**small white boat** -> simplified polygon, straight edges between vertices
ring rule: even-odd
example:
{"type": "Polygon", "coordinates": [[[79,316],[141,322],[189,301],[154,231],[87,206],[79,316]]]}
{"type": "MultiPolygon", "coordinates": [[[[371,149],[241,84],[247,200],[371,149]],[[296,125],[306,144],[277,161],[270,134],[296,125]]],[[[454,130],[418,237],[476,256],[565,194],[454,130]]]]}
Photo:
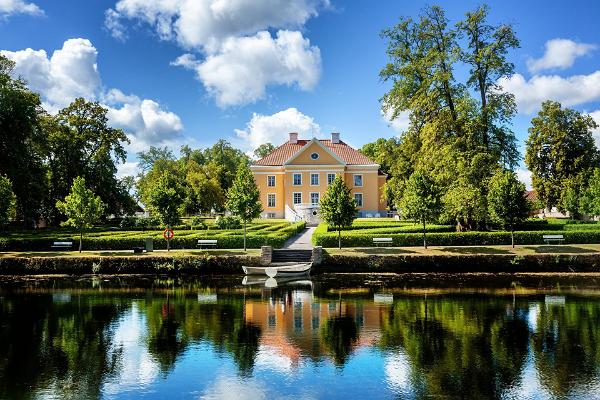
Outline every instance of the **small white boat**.
{"type": "Polygon", "coordinates": [[[312,263],[296,263],[292,264],[272,264],[266,267],[249,267],[243,266],[242,269],[246,275],[265,275],[272,278],[277,277],[300,276],[308,275],[312,267],[312,263]]]}

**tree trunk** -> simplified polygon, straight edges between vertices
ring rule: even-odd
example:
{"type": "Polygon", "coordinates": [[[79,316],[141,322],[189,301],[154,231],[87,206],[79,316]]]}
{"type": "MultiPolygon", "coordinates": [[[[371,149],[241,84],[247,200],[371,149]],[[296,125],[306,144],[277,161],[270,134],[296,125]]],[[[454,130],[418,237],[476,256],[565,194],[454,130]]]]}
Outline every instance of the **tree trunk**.
{"type": "Polygon", "coordinates": [[[512,225],[511,226],[511,242],[512,248],[515,248],[514,239],[514,229],[512,225]]]}
{"type": "Polygon", "coordinates": [[[426,232],[426,222],[424,218],[422,219],[423,225],[423,240],[424,248],[427,249],[426,232]]]}
{"type": "Polygon", "coordinates": [[[244,219],[244,236],[243,241],[244,251],[247,251],[246,238],[246,222],[244,219]]]}
{"type": "Polygon", "coordinates": [[[80,230],[80,234],[79,247],[79,253],[83,252],[82,251],[82,244],[83,230],[80,230]]]}
{"type": "Polygon", "coordinates": [[[338,229],[338,246],[340,250],[341,248],[341,229],[338,229]]]}

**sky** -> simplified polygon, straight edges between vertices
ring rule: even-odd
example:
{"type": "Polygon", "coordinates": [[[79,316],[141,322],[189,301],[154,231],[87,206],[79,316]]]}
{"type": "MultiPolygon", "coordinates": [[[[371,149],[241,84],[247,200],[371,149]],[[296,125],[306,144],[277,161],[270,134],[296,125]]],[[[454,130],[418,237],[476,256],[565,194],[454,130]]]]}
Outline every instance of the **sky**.
{"type": "MultiPolygon", "coordinates": [[[[176,150],[185,143],[194,148],[209,146],[221,138],[249,153],[261,143],[269,142],[278,145],[287,140],[288,132],[297,131],[301,137],[328,138],[331,132],[340,132],[342,140],[357,147],[381,137],[399,135],[406,127],[407,119],[388,121],[382,113],[379,100],[390,86],[379,79],[379,72],[386,63],[385,44],[378,33],[395,24],[400,16],[416,16],[430,2],[406,0],[385,1],[297,0],[108,0],[84,1],[0,0],[0,52],[16,62],[15,73],[41,94],[44,107],[53,114],[79,96],[101,102],[108,110],[110,125],[124,129],[130,139],[127,163],[119,166],[119,175],[136,173],[136,153],[152,146],[168,146],[176,150]]],[[[514,94],[519,108],[512,127],[523,152],[530,121],[546,98],[592,115],[600,124],[600,28],[597,23],[600,1],[501,0],[489,2],[491,24],[512,23],[522,46],[508,54],[516,73],[499,83],[514,94]]],[[[439,1],[453,24],[482,3],[478,1],[439,1]]],[[[522,162],[517,174],[530,186],[530,176],[522,162]]],[[[600,129],[593,132],[600,146],[600,129]]]]}

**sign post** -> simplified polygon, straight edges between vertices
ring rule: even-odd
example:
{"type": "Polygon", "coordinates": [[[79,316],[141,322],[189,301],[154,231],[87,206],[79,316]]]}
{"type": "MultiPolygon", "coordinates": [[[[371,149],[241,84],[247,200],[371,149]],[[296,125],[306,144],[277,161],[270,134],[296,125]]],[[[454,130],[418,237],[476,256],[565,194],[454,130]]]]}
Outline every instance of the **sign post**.
{"type": "Polygon", "coordinates": [[[172,229],[168,228],[166,228],[163,232],[163,236],[167,241],[167,251],[170,251],[170,241],[174,236],[174,232],[172,229]]]}

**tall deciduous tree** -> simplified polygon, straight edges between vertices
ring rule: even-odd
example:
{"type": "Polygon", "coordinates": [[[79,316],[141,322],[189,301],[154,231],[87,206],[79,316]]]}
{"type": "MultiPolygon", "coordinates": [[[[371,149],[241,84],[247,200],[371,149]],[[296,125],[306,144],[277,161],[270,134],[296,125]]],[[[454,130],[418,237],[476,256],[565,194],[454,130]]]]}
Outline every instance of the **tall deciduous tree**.
{"type": "Polygon", "coordinates": [[[263,143],[255,149],[253,153],[255,157],[259,159],[263,158],[275,150],[275,146],[273,144],[269,143],[263,143]]]}
{"type": "MultiPolygon", "coordinates": [[[[178,176],[166,171],[152,185],[147,188],[146,198],[147,204],[152,214],[158,217],[162,225],[169,229],[180,222],[183,205],[185,198],[185,189],[180,178],[178,176]]],[[[167,238],[167,250],[170,250],[170,240],[167,238]]]]}
{"type": "Polygon", "coordinates": [[[357,210],[355,201],[351,194],[351,189],[345,183],[341,175],[337,175],[333,182],[329,185],[320,203],[319,213],[322,219],[330,226],[336,229],[338,233],[338,246],[341,250],[341,230],[351,226],[357,214],[357,210]]]}
{"type": "Polygon", "coordinates": [[[51,191],[50,196],[51,200],[62,198],[68,192],[70,183],[77,176],[82,176],[107,205],[109,213],[119,215],[129,195],[120,189],[116,175],[117,170],[116,163],[125,161],[126,154],[123,144],[129,142],[124,132],[109,126],[107,115],[108,110],[96,102],[90,102],[78,97],[74,102],[59,112],[57,116],[46,122],[46,129],[48,133],[49,150],[49,174],[51,191]]]}
{"type": "Polygon", "coordinates": [[[226,206],[231,212],[242,220],[244,233],[244,252],[247,248],[246,243],[247,223],[260,216],[262,209],[262,205],[260,201],[260,193],[251,171],[247,165],[241,164],[238,169],[235,179],[227,194],[227,201],[226,206]]]}
{"type": "Polygon", "coordinates": [[[493,170],[501,166],[514,166],[519,158],[515,137],[510,128],[510,122],[516,111],[514,96],[504,91],[498,82],[513,73],[513,66],[507,59],[510,50],[520,45],[511,25],[492,25],[487,22],[488,8],[482,7],[465,15],[465,19],[452,26],[441,7],[426,7],[417,19],[401,18],[398,24],[381,32],[387,43],[388,64],[379,72],[381,79],[393,85],[381,100],[383,112],[392,119],[409,116],[409,127],[399,136],[398,149],[391,158],[389,188],[386,192],[393,195],[397,202],[401,197],[410,176],[415,170],[427,171],[434,177],[442,193],[451,190],[456,194],[464,194],[463,188],[456,186],[457,177],[470,193],[470,201],[464,202],[453,195],[455,208],[452,212],[459,218],[479,218],[463,226],[483,227],[487,218],[487,207],[477,207],[484,212],[473,212],[474,202],[481,198],[484,204],[487,190],[483,181],[472,182],[465,174],[469,174],[468,164],[479,155],[486,155],[491,167],[485,169],[487,180],[493,170]],[[455,69],[469,66],[468,74],[455,74],[455,69]]]}
{"type": "Polygon", "coordinates": [[[0,229],[4,228],[9,222],[15,218],[16,214],[16,207],[17,199],[13,191],[11,181],[7,177],[0,175],[0,229]]]}
{"type": "Polygon", "coordinates": [[[488,201],[491,217],[496,221],[501,224],[504,229],[509,229],[511,233],[511,244],[514,249],[514,231],[515,225],[523,221],[527,218],[530,207],[525,196],[526,189],[524,184],[520,182],[514,172],[506,170],[498,170],[492,177],[489,184],[490,188],[488,195],[488,201]]]}
{"type": "Polygon", "coordinates": [[[92,227],[99,219],[104,211],[106,206],[99,197],[95,195],[93,191],[86,186],[86,180],[82,177],[76,177],[73,182],[70,193],[65,197],[64,201],[57,201],[56,206],[68,219],[61,224],[77,228],[80,232],[79,249],[80,253],[82,250],[82,242],[84,229],[92,227]]]}
{"type": "Polygon", "coordinates": [[[39,217],[42,204],[47,192],[46,169],[44,162],[46,151],[46,137],[40,126],[40,118],[43,112],[38,94],[30,91],[24,81],[11,77],[15,63],[0,54],[0,153],[1,157],[0,168],[0,175],[5,175],[12,183],[14,192],[17,198],[17,218],[22,218],[26,225],[30,226],[39,217]]]}
{"type": "Polygon", "coordinates": [[[544,207],[549,208],[556,206],[561,210],[565,210],[565,205],[560,200],[567,197],[562,195],[568,184],[578,183],[576,192],[582,192],[587,184],[589,175],[594,167],[598,166],[600,159],[599,153],[594,141],[592,130],[598,127],[592,118],[577,111],[562,107],[560,103],[552,101],[546,101],[537,115],[532,119],[526,149],[525,163],[532,174],[532,183],[544,207]]]}
{"type": "Polygon", "coordinates": [[[441,209],[441,200],[439,188],[433,178],[425,173],[417,171],[411,175],[408,181],[402,198],[400,202],[400,207],[402,212],[405,217],[414,219],[421,222],[423,226],[423,243],[425,248],[427,248],[426,231],[426,223],[434,220],[440,215],[441,209]]]}

